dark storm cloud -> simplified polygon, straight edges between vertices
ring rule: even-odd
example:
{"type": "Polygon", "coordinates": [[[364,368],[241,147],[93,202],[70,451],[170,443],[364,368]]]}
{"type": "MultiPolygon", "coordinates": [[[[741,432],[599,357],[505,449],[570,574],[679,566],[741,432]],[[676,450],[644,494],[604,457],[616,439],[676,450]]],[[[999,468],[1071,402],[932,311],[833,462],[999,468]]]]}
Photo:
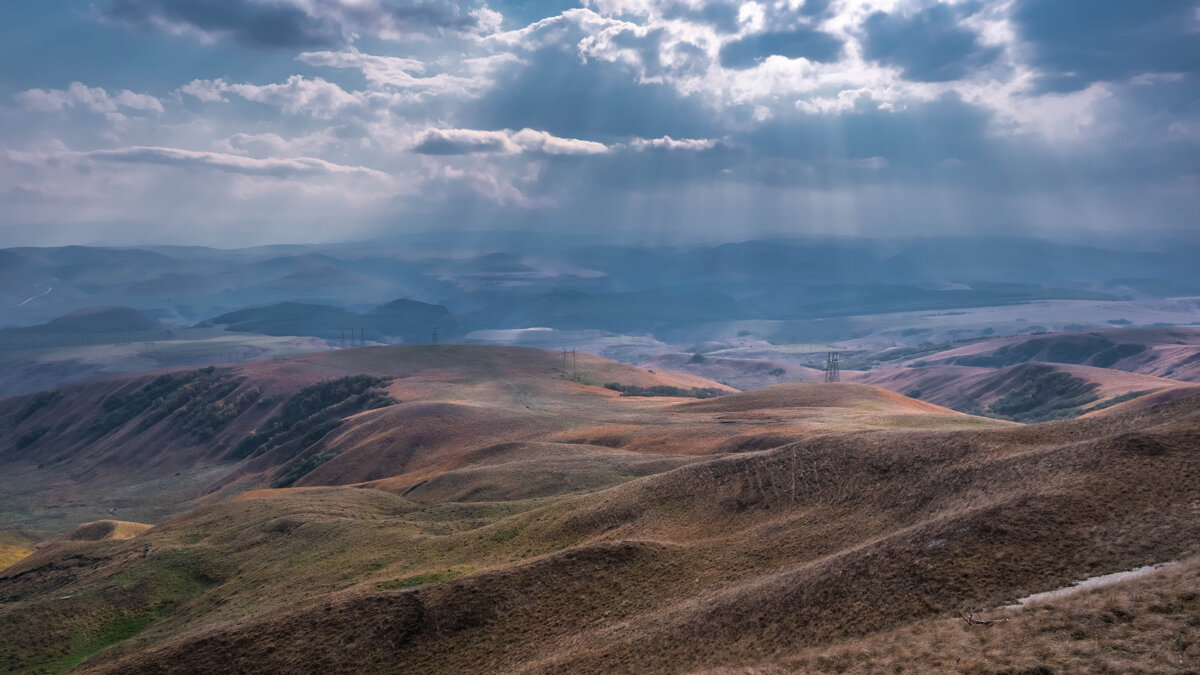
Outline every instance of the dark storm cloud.
{"type": "Polygon", "coordinates": [[[751,68],[769,56],[777,55],[792,59],[803,58],[813,61],[824,62],[836,60],[842,49],[842,43],[830,34],[805,28],[789,31],[749,35],[726,44],[720,49],[720,62],[723,67],[733,69],[744,69],[751,68]]]}
{"type": "Polygon", "coordinates": [[[346,45],[350,32],[425,32],[441,30],[461,30],[474,26],[474,20],[459,15],[453,6],[437,4],[396,4],[379,0],[348,5],[331,0],[318,1],[306,6],[290,2],[267,2],[260,0],[111,0],[99,6],[101,17],[146,31],[164,30],[168,31],[191,30],[210,37],[225,37],[247,46],[269,48],[296,48],[334,47],[346,45]]]}
{"type": "Polygon", "coordinates": [[[866,58],[902,69],[905,78],[913,81],[938,82],[957,80],[994,61],[999,53],[998,49],[981,47],[974,32],[960,25],[963,15],[961,10],[938,4],[909,16],[876,12],[868,18],[864,25],[866,35],[863,44],[866,58]]]}
{"type": "Polygon", "coordinates": [[[1044,73],[1043,84],[1045,89],[1055,91],[1073,91],[1085,88],[1093,82],[1123,79],[1150,72],[1172,72],[1195,73],[1200,69],[1200,21],[1197,17],[1198,2],[1193,0],[1019,0],[1014,9],[1014,17],[1023,40],[1029,44],[1035,64],[1044,73]]]}

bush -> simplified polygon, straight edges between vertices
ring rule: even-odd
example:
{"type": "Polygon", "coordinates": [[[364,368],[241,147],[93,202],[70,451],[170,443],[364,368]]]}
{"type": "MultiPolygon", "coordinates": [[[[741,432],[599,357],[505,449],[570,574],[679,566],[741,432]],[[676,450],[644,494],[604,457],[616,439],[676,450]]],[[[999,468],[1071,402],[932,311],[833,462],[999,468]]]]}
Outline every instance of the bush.
{"type": "Polygon", "coordinates": [[[623,396],[668,397],[684,397],[704,399],[720,396],[726,393],[724,390],[715,388],[698,388],[686,389],[664,385],[656,385],[649,387],[641,387],[633,385],[625,385],[618,383],[608,383],[603,386],[611,390],[621,392],[623,396]]]}
{"type": "Polygon", "coordinates": [[[38,427],[33,430],[17,438],[16,443],[16,447],[19,449],[23,449],[28,447],[36,442],[50,430],[49,427],[38,427]]]}
{"type": "Polygon", "coordinates": [[[388,383],[389,379],[363,375],[357,375],[319,382],[302,389],[284,404],[283,408],[264,425],[241,440],[230,454],[231,458],[242,459],[260,454],[274,448],[290,444],[289,452],[295,457],[314,444],[341,423],[343,417],[372,409],[394,404],[395,400],[379,389],[388,383]]]}
{"type": "Polygon", "coordinates": [[[1092,364],[1098,367],[1108,368],[1123,359],[1143,353],[1147,349],[1147,345],[1132,343],[1123,343],[1105,350],[1096,355],[1092,360],[1092,364]]]}
{"type": "Polygon", "coordinates": [[[61,398],[61,393],[57,391],[49,391],[34,395],[30,401],[17,417],[14,423],[20,423],[27,419],[39,411],[56,402],[61,398]]]}
{"type": "Polygon", "coordinates": [[[1098,399],[1094,392],[1096,385],[1046,366],[1034,366],[1025,371],[1020,385],[996,401],[983,412],[988,415],[1023,422],[1040,422],[1077,416],[1080,412],[1079,408],[1098,399]]]}
{"type": "Polygon", "coordinates": [[[335,457],[339,453],[331,452],[323,452],[310,455],[297,462],[282,476],[272,483],[272,487],[277,488],[289,487],[301,478],[335,457]]]}

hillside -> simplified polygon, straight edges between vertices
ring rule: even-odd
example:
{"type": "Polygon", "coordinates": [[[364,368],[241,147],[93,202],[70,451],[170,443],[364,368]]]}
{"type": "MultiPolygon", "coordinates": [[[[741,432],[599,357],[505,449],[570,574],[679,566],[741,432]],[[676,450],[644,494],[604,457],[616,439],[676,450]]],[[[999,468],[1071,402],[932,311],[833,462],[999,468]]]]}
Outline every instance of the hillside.
{"type": "MultiPolygon", "coordinates": [[[[78,523],[109,517],[151,523],[205,502],[257,488],[368,483],[400,493],[445,471],[469,471],[475,458],[501,447],[543,448],[554,456],[562,476],[576,469],[590,476],[579,487],[607,486],[653,467],[664,470],[708,454],[766,449],[818,433],[859,429],[978,427],[989,422],[880,391],[869,394],[880,401],[851,401],[808,407],[793,402],[762,414],[732,414],[719,408],[675,406],[681,400],[737,391],[689,374],[645,370],[582,353],[566,360],[561,353],[524,348],[445,345],[338,350],[224,367],[121,377],[0,401],[0,419],[10,431],[0,441],[0,467],[12,480],[0,481],[0,494],[10,506],[0,526],[65,530],[78,523]],[[629,454],[663,457],[663,462],[642,462],[629,454]]],[[[481,493],[559,491],[555,489],[482,485],[481,493]]],[[[828,395],[813,384],[812,400],[828,395]]]]}
{"type": "Polygon", "coordinates": [[[443,341],[452,341],[462,334],[458,320],[445,307],[411,300],[399,299],[377,307],[365,313],[354,312],[338,307],[307,303],[285,302],[263,307],[248,308],[220,315],[202,322],[199,326],[219,326],[231,331],[258,333],[276,336],[306,336],[339,341],[345,344],[362,344],[366,341],[379,342],[394,342],[398,340],[408,344],[428,344],[431,333],[436,327],[443,341]]]}
{"type": "Polygon", "coordinates": [[[911,348],[909,357],[901,350],[882,356],[886,361],[897,365],[932,364],[990,368],[1002,368],[1026,362],[1040,362],[1070,365],[1085,365],[1189,381],[1200,378],[1200,328],[1183,326],[1155,328],[1115,328],[1082,332],[1063,332],[1032,336],[1018,336],[971,341],[966,344],[929,345],[927,349],[911,348]]]}
{"type": "Polygon", "coordinates": [[[0,346],[8,348],[16,346],[38,346],[50,344],[82,344],[86,341],[103,342],[120,342],[135,339],[161,339],[170,333],[165,325],[140,311],[125,307],[92,307],[71,312],[43,324],[0,330],[0,346]]]}
{"type": "Polygon", "coordinates": [[[1040,363],[1024,363],[1019,365],[996,369],[951,365],[937,365],[879,370],[850,374],[857,381],[869,383],[958,410],[1027,422],[1038,422],[1072,417],[1099,412],[1109,407],[1144,396],[1178,390],[1182,393],[1195,389],[1194,385],[1170,379],[1089,366],[1040,363]]]}
{"type": "MultiPolygon", "coordinates": [[[[464,455],[446,483],[431,480],[402,494],[359,486],[257,490],[191,511],[127,541],[65,542],[45,548],[0,575],[0,628],[20,624],[34,631],[0,630],[0,646],[17,667],[83,663],[82,673],[169,669],[177,672],[404,669],[419,672],[510,671],[531,672],[685,672],[815,663],[821,668],[879,670],[921,635],[947,635],[960,612],[993,615],[996,607],[1085,578],[1195,556],[1200,525],[1193,512],[1200,495],[1200,397],[1148,409],[1047,425],[938,430],[882,429],[820,434],[761,451],[688,460],[681,458],[609,486],[562,494],[493,492],[486,501],[460,501],[497,469],[496,484],[511,483],[511,464],[547,452],[562,461],[570,455],[564,447],[509,444],[464,455]],[[859,660],[835,667],[847,649],[859,660]]],[[[1026,647],[1018,636],[1083,629],[1081,647],[1121,637],[1105,633],[1103,615],[1148,635],[1162,624],[1184,627],[1195,598],[1173,590],[1181,583],[1155,586],[1161,604],[1114,595],[1126,604],[1091,609],[1096,624],[1065,603],[1056,624],[1045,611],[1014,611],[1000,632],[1008,649],[970,655],[984,670],[1012,662],[1030,668],[1078,670],[1083,654],[1026,647]]],[[[825,406],[822,388],[850,407],[912,411],[929,406],[860,385],[810,385],[694,402],[665,401],[671,416],[741,414],[761,403],[774,411],[825,406]]],[[[1185,640],[1125,662],[1169,664],[1193,653],[1185,640]]],[[[914,663],[946,668],[941,652],[925,648],[914,663]]]]}

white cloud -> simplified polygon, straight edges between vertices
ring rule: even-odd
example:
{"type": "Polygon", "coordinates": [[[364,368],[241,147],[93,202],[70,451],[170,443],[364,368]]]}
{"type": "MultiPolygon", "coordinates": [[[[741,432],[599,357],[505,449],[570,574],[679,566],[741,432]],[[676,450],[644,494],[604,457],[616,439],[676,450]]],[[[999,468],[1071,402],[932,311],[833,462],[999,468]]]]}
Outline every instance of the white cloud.
{"type": "Polygon", "coordinates": [[[317,118],[328,119],[347,109],[365,107],[372,97],[366,92],[347,92],[338,85],[319,77],[309,79],[301,75],[292,75],[285,82],[263,85],[256,85],[240,83],[229,83],[221,79],[213,80],[195,80],[181,88],[182,92],[207,102],[225,101],[224,94],[235,94],[247,100],[274,106],[289,114],[307,114],[317,118]]]}
{"type": "Polygon", "coordinates": [[[714,149],[723,143],[717,139],[690,139],[686,138],[676,139],[669,136],[653,139],[638,138],[631,140],[628,146],[637,151],[681,151],[696,152],[714,149]]]}
{"type": "Polygon", "coordinates": [[[75,161],[85,161],[156,165],[194,169],[206,169],[237,174],[281,179],[333,175],[361,176],[384,180],[391,179],[387,173],[360,166],[346,166],[310,157],[257,159],[239,155],[185,150],[176,148],[134,146],[112,150],[31,152],[7,151],[8,159],[23,164],[43,165],[75,161]]]}
{"type": "Polygon", "coordinates": [[[505,130],[489,131],[485,130],[429,128],[417,137],[413,146],[414,151],[421,154],[435,155],[535,153],[549,155],[594,155],[608,153],[611,149],[604,144],[591,141],[558,137],[543,131],[524,129],[519,131],[505,130]]]}
{"type": "Polygon", "coordinates": [[[98,87],[89,87],[80,82],[73,82],[66,90],[48,89],[31,89],[17,94],[16,99],[27,109],[42,112],[55,112],[68,108],[83,107],[93,112],[103,114],[116,113],[120,109],[161,114],[165,111],[160,100],[148,94],[139,94],[125,89],[111,97],[105,89],[98,87]]]}
{"type": "Polygon", "coordinates": [[[359,70],[370,85],[376,88],[389,88],[429,94],[468,97],[478,96],[493,86],[491,75],[495,69],[507,63],[519,61],[515,55],[504,53],[481,58],[463,59],[457,64],[461,74],[443,72],[425,76],[429,64],[416,59],[365,54],[353,48],[338,52],[326,51],[301,53],[297,59],[312,66],[359,70]]]}

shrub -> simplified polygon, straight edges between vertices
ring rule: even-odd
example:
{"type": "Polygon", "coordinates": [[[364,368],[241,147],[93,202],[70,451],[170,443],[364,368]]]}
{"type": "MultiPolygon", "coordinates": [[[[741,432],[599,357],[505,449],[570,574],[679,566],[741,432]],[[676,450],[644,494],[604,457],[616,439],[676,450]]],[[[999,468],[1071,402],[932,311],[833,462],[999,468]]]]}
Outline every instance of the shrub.
{"type": "Polygon", "coordinates": [[[723,389],[712,388],[698,388],[686,389],[665,385],[656,385],[649,387],[641,387],[633,385],[625,385],[618,383],[608,383],[603,386],[611,390],[621,392],[622,396],[669,397],[684,397],[705,399],[720,396],[726,393],[723,389]]]}
{"type": "Polygon", "coordinates": [[[33,430],[17,438],[16,443],[16,447],[19,449],[23,449],[28,447],[36,442],[50,430],[49,427],[38,427],[33,430]]]}
{"type": "Polygon", "coordinates": [[[277,488],[289,487],[301,478],[335,457],[339,454],[335,452],[323,452],[310,455],[297,462],[282,476],[272,483],[272,487],[277,488]]]}
{"type": "Polygon", "coordinates": [[[57,391],[49,391],[40,393],[35,395],[17,417],[14,423],[19,423],[24,421],[39,411],[56,402],[61,398],[61,393],[57,391]]]}
{"type": "Polygon", "coordinates": [[[1093,357],[1092,364],[1098,367],[1108,368],[1123,359],[1143,353],[1147,348],[1145,344],[1127,343],[1119,344],[1103,351],[1093,357]]]}
{"type": "Polygon", "coordinates": [[[270,449],[289,444],[294,457],[318,441],[339,424],[342,417],[360,412],[394,404],[395,400],[379,389],[388,383],[389,379],[363,375],[357,375],[319,382],[302,389],[284,404],[283,408],[264,425],[241,440],[230,454],[233,459],[242,459],[260,454],[270,449]]]}
{"type": "Polygon", "coordinates": [[[1077,416],[1080,407],[1097,400],[1095,393],[1096,385],[1046,366],[1035,366],[1027,369],[1022,375],[1022,381],[1020,385],[1003,396],[986,409],[985,414],[1021,422],[1040,422],[1077,416]]]}

